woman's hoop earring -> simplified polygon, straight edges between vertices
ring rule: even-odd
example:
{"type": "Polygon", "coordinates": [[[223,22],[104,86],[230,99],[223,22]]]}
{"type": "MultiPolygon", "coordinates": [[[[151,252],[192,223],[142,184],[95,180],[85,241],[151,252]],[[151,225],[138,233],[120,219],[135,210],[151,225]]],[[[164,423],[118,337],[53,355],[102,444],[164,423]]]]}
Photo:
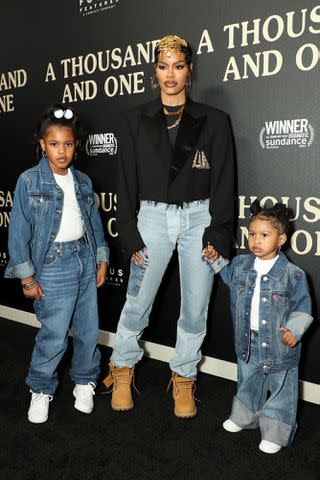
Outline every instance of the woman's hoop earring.
{"type": "Polygon", "coordinates": [[[153,74],[150,78],[151,86],[154,91],[158,89],[156,88],[159,88],[159,85],[157,77],[154,75],[153,74]]]}

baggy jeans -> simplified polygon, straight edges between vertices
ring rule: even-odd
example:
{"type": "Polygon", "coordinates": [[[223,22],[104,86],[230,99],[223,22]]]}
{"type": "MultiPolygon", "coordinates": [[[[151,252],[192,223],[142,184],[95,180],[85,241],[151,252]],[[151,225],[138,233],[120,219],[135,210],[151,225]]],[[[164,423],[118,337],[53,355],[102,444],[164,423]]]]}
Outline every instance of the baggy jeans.
{"type": "Polygon", "coordinates": [[[143,265],[131,264],[126,300],[118,324],[111,361],[118,367],[126,366],[131,368],[142,358],[143,351],[138,342],[144,329],[149,324],[149,317],[155,297],[168,264],[174,250],[177,244],[179,264],[181,295],[180,314],[177,325],[177,333],[174,358],[170,361],[171,370],[184,377],[196,378],[197,372],[197,365],[201,358],[201,348],[206,332],[207,313],[213,281],[213,274],[206,262],[202,260],[202,237],[205,229],[210,223],[209,200],[186,203],[181,206],[146,201],[142,201],[138,217],[138,228],[146,246],[147,256],[143,265]]]}
{"type": "Polygon", "coordinates": [[[73,355],[70,375],[75,384],[86,384],[91,381],[95,383],[100,371],[100,351],[96,348],[99,334],[95,261],[88,242],[83,237],[78,240],[69,242],[53,243],[46,256],[43,269],[38,279],[44,295],[40,300],[34,302],[34,307],[37,318],[42,325],[36,337],[26,383],[34,393],[54,394],[58,384],[57,367],[68,346],[68,329],[71,329],[73,336],[73,355]]]}
{"type": "Polygon", "coordinates": [[[259,334],[255,332],[251,331],[251,342],[250,357],[247,364],[238,358],[238,383],[237,394],[234,398],[230,419],[236,424],[241,427],[249,429],[260,428],[262,439],[275,443],[282,446],[288,446],[292,442],[296,429],[296,419],[298,396],[298,367],[276,373],[265,374],[260,371],[259,364],[259,334]]]}

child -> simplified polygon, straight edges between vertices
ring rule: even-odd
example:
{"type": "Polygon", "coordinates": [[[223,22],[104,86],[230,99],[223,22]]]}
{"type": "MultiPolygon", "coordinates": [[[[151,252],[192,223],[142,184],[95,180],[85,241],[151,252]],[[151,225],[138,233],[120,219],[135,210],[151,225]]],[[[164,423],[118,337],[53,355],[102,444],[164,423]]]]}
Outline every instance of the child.
{"type": "Polygon", "coordinates": [[[20,278],[24,295],[35,300],[34,309],[41,326],[36,338],[30,366],[26,381],[32,395],[28,416],[29,422],[42,423],[48,419],[49,404],[58,385],[57,367],[67,347],[68,330],[69,326],[73,334],[73,357],[70,375],[76,385],[73,391],[76,409],[88,414],[92,411],[95,382],[99,374],[100,355],[97,346],[99,330],[98,325],[97,292],[96,287],[100,287],[105,283],[109,251],[104,238],[103,229],[90,179],[71,165],[79,143],[79,127],[76,114],[70,109],[56,104],[43,116],[36,134],[38,160],[42,149],[42,157],[37,165],[21,174],[17,182],[9,229],[9,249],[10,259],[6,272],[6,278],[20,278]]]}
{"type": "Polygon", "coordinates": [[[234,325],[235,348],[238,360],[238,382],[237,393],[234,398],[230,418],[223,423],[223,427],[230,432],[237,432],[245,428],[249,429],[260,428],[262,439],[258,448],[265,453],[275,453],[291,443],[296,430],[296,414],[298,394],[298,365],[301,347],[300,339],[312,321],[311,312],[311,304],[305,272],[289,262],[279,248],[286,242],[289,223],[289,211],[283,204],[277,203],[273,208],[260,208],[257,199],[251,206],[252,214],[248,229],[248,245],[252,254],[238,256],[220,272],[221,277],[230,288],[230,296],[234,325]]]}

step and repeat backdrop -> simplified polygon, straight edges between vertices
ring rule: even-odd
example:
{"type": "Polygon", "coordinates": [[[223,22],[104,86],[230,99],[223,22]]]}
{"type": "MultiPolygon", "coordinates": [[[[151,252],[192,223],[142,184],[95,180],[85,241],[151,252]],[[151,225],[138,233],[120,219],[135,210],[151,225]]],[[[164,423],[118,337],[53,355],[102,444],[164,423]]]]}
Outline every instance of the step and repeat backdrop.
{"type": "MultiPolygon", "coordinates": [[[[114,332],[125,297],[128,269],[120,254],[117,226],[117,195],[116,182],[119,116],[121,111],[152,99],[158,94],[152,90],[150,79],[153,73],[153,51],[156,41],[166,34],[175,33],[189,40],[195,52],[192,98],[224,110],[230,115],[233,127],[237,164],[235,254],[247,252],[247,227],[250,203],[257,197],[270,205],[279,200],[286,204],[294,211],[294,232],[287,253],[290,259],[307,272],[313,296],[315,321],[305,338],[300,378],[320,384],[319,356],[320,340],[318,325],[320,302],[320,176],[319,171],[320,149],[319,137],[320,117],[319,90],[320,2],[309,0],[271,0],[264,2],[253,0],[163,0],[159,2],[144,0],[61,0],[47,2],[10,0],[1,5],[0,66],[0,304],[32,312],[32,304],[24,300],[18,282],[3,279],[3,273],[8,259],[7,236],[15,184],[19,174],[34,164],[33,132],[41,113],[51,104],[59,102],[71,105],[79,114],[86,132],[83,144],[84,153],[76,164],[91,176],[99,203],[106,235],[111,248],[111,259],[106,286],[99,293],[99,304],[102,329],[114,332]]],[[[180,299],[177,258],[173,257],[155,302],[150,325],[143,338],[168,346],[174,346],[180,299]]],[[[235,362],[227,288],[216,278],[208,320],[208,334],[202,351],[206,355],[235,362]]]]}

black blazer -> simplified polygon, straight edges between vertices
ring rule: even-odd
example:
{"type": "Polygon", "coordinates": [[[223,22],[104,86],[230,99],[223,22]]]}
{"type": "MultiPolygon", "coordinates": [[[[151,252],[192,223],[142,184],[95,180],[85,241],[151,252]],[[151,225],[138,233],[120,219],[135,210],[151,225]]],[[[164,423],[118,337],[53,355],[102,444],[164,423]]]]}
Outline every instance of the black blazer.
{"type": "Polygon", "coordinates": [[[223,257],[228,258],[232,241],[234,202],[233,144],[227,115],[222,111],[206,105],[187,100],[182,116],[173,152],[170,145],[165,117],[160,97],[158,99],[133,109],[122,116],[119,134],[119,163],[118,208],[117,218],[119,235],[125,254],[129,256],[145,246],[137,227],[137,213],[140,199],[175,204],[210,198],[209,210],[211,215],[211,223],[204,231],[203,246],[210,242],[223,257]]]}

